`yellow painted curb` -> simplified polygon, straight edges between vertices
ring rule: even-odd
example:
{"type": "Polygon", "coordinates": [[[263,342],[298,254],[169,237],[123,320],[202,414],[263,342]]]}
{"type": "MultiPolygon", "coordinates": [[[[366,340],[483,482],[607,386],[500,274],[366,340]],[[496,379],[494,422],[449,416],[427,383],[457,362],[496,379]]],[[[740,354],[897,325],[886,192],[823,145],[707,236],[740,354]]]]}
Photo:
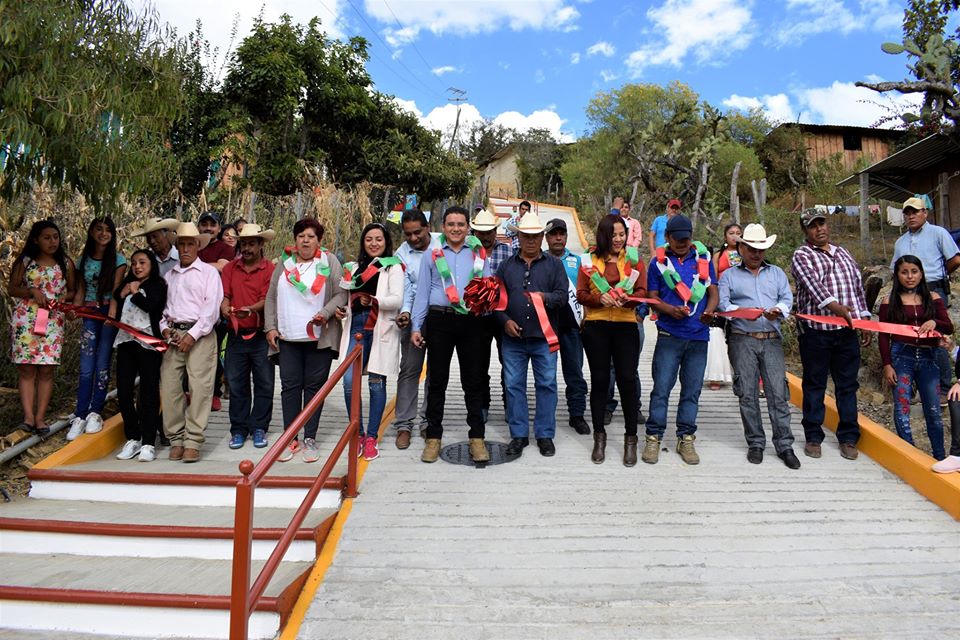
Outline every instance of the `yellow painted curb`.
{"type": "MultiPolygon", "coordinates": [[[[280,640],[291,640],[296,638],[311,603],[331,564],[346,522],[352,509],[353,499],[347,498],[343,502],[329,534],[323,544],[321,551],[280,635],[280,640]]],[[[396,395],[387,404],[378,432],[378,440],[382,442],[383,435],[395,416],[396,395]]],[[[359,460],[357,483],[358,487],[370,463],[368,460],[359,460]]],[[[425,375],[421,372],[421,381],[425,375]]]]}
{"type": "Polygon", "coordinates": [[[579,214],[576,209],[571,208],[571,215],[575,223],[577,230],[578,235],[580,239],[581,245],[586,253],[589,246],[585,233],[583,229],[579,214]]]}
{"type": "Polygon", "coordinates": [[[104,421],[103,430],[94,434],[84,434],[38,462],[34,467],[40,469],[50,469],[60,466],[77,464],[100,459],[107,456],[123,444],[125,440],[122,417],[119,413],[104,421]]]}
{"type": "MultiPolygon", "coordinates": [[[[927,454],[906,442],[884,427],[860,413],[858,417],[861,434],[857,449],[909,484],[918,492],[939,506],[956,519],[960,521],[960,473],[938,474],[930,470],[935,460],[927,454]]],[[[826,411],[823,425],[835,432],[839,419],[834,398],[827,395],[824,401],[826,411]]],[[[787,373],[791,403],[802,408],[802,397],[801,378],[787,373]]]]}

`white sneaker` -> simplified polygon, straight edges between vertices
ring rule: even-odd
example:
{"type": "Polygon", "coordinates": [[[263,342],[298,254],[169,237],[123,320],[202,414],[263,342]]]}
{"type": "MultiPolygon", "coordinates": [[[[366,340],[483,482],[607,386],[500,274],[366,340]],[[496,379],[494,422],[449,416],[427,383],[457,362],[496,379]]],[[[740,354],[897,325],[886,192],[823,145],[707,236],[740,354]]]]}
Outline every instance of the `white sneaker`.
{"type": "Polygon", "coordinates": [[[139,457],[139,462],[150,462],[155,460],[156,456],[155,447],[151,445],[143,445],[140,450],[139,457]]]}
{"type": "Polygon", "coordinates": [[[85,427],[85,419],[78,417],[74,417],[70,423],[70,427],[67,433],[66,438],[67,441],[72,441],[74,440],[84,433],[85,427]]]}
{"type": "Polygon", "coordinates": [[[960,471],[960,456],[949,455],[943,460],[939,461],[932,466],[932,470],[937,473],[948,473],[960,471]]]}
{"type": "Polygon", "coordinates": [[[96,433],[101,431],[103,426],[103,420],[99,413],[92,412],[87,415],[85,426],[85,432],[88,434],[96,433]]]}
{"type": "Polygon", "coordinates": [[[116,458],[120,460],[130,460],[140,452],[142,447],[139,441],[130,439],[126,441],[121,450],[117,455],[116,458]]]}

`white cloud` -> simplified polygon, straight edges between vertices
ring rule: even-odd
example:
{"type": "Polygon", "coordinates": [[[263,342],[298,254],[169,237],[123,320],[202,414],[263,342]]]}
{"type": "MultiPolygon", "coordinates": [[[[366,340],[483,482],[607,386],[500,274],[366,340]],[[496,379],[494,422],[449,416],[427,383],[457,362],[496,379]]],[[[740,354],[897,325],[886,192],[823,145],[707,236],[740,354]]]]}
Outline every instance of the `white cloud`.
{"type": "Polygon", "coordinates": [[[608,57],[612,57],[615,53],[616,49],[615,46],[608,42],[604,41],[599,41],[588,48],[586,52],[588,56],[601,55],[608,57]]]}
{"type": "Polygon", "coordinates": [[[604,82],[611,82],[619,78],[618,74],[609,70],[601,70],[600,75],[604,82]]]}
{"type": "Polygon", "coordinates": [[[439,77],[449,73],[458,72],[458,73],[462,70],[457,67],[449,65],[444,66],[436,67],[431,70],[431,73],[436,76],[439,77]]]}
{"type": "Polygon", "coordinates": [[[416,116],[418,119],[423,120],[423,115],[421,110],[417,106],[415,101],[402,99],[403,98],[393,97],[392,99],[394,103],[400,108],[416,116]]]}
{"type": "Polygon", "coordinates": [[[219,48],[219,58],[212,62],[219,68],[230,44],[230,35],[235,15],[239,15],[237,34],[232,46],[234,50],[250,32],[255,18],[259,16],[262,8],[264,21],[275,22],[285,13],[291,15],[295,23],[307,24],[314,16],[321,19],[321,28],[334,38],[344,36],[343,17],[345,10],[349,10],[345,0],[324,0],[322,6],[311,0],[234,0],[230,3],[210,2],[198,2],[194,0],[133,0],[131,8],[141,12],[145,6],[151,5],[161,20],[176,28],[180,36],[185,36],[194,29],[197,19],[202,22],[204,36],[212,46],[219,48]]]}
{"type": "MultiPolygon", "coordinates": [[[[733,95],[722,101],[725,106],[744,110],[757,107],[761,108],[771,120],[778,122],[800,121],[806,123],[870,127],[877,123],[881,118],[916,108],[922,99],[918,96],[882,95],[849,82],[834,81],[830,86],[794,89],[789,97],[786,93],[756,97],[733,95]]],[[[891,126],[898,121],[894,121],[885,126],[891,126]]]]}
{"type": "Polygon", "coordinates": [[[574,65],[579,64],[579,63],[581,59],[581,55],[579,52],[575,52],[571,54],[570,59],[570,63],[574,65]]]}
{"type": "Polygon", "coordinates": [[[792,110],[789,97],[783,93],[754,97],[741,96],[734,94],[722,101],[725,106],[744,111],[758,108],[762,110],[771,121],[779,123],[794,120],[795,114],[792,110]]]}
{"type": "Polygon", "coordinates": [[[566,0],[473,0],[457,2],[446,0],[391,0],[389,4],[381,0],[365,0],[364,6],[367,13],[388,27],[384,31],[387,42],[394,46],[402,46],[416,39],[421,31],[429,31],[437,35],[447,33],[472,34],[497,31],[506,28],[515,31],[528,29],[567,32],[576,30],[580,12],[566,0]],[[402,28],[395,28],[398,20],[402,28]]]}
{"type": "MultiPolygon", "coordinates": [[[[549,130],[556,139],[563,141],[573,141],[573,134],[562,130],[566,122],[555,110],[552,104],[549,108],[536,110],[526,115],[516,111],[503,112],[491,118],[494,123],[520,131],[525,131],[536,128],[549,130]]],[[[417,115],[424,126],[440,132],[445,145],[449,143],[457,116],[457,109],[455,105],[449,104],[434,108],[424,117],[413,101],[395,98],[395,103],[417,115]]],[[[477,107],[470,103],[463,103],[461,107],[458,137],[465,135],[472,125],[480,122],[484,119],[477,107]]]]}
{"type": "Polygon", "coordinates": [[[646,67],[668,64],[679,67],[686,57],[692,54],[700,64],[726,58],[731,52],[747,48],[753,35],[748,28],[752,20],[751,10],[752,0],[741,2],[737,0],[667,0],[663,5],[649,9],[646,15],[653,24],[653,31],[661,36],[656,43],[640,48],[629,55],[626,62],[634,77],[640,76],[646,67]]]}
{"type": "Polygon", "coordinates": [[[865,29],[882,30],[896,29],[901,25],[903,17],[903,7],[892,0],[874,0],[870,2],[862,1],[858,3],[858,11],[851,9],[845,0],[787,0],[787,18],[774,34],[774,42],[780,46],[800,44],[808,38],[823,33],[838,33],[844,35],[865,29]]]}
{"type": "Polygon", "coordinates": [[[566,142],[573,141],[573,136],[561,130],[566,121],[561,118],[553,109],[535,110],[527,116],[515,111],[509,111],[501,113],[494,118],[494,123],[523,132],[532,129],[545,129],[550,131],[555,139],[566,142]]]}

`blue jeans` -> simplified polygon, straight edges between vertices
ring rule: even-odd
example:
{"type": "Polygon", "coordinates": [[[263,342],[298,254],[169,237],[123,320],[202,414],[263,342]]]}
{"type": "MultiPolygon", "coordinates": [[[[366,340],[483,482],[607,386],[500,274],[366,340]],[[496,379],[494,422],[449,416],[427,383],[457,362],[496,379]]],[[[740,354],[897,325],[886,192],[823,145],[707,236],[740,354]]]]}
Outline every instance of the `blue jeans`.
{"type": "MultiPolygon", "coordinates": [[[[360,434],[376,438],[386,403],[386,376],[370,373],[368,377],[368,381],[370,400],[370,413],[365,434],[361,400],[361,415],[359,419],[359,428],[360,434]]],[[[357,332],[362,333],[363,339],[362,366],[365,370],[369,360],[373,337],[373,331],[363,329],[369,315],[369,311],[365,311],[351,315],[350,337],[346,352],[340,355],[345,356],[357,343],[354,336],[357,332]]],[[[349,367],[343,379],[346,408],[349,416],[351,408],[352,394],[353,367],[349,367]]]]}
{"type": "Polygon", "coordinates": [[[527,400],[527,379],[528,363],[532,364],[535,384],[535,404],[534,433],[536,438],[554,438],[556,429],[556,409],[558,396],[556,375],[557,353],[550,353],[546,340],[541,338],[513,338],[504,334],[501,342],[504,375],[507,397],[507,419],[512,439],[529,437],[529,412],[527,400]]]}
{"type": "MultiPolygon", "coordinates": [[[[84,318],[80,344],[79,365],[79,376],[75,416],[85,419],[90,412],[102,413],[110,377],[113,343],[116,337],[117,329],[100,321],[84,318]]],[[[102,306],[97,309],[106,315],[108,306],[102,306]]]]}
{"type": "Polygon", "coordinates": [[[802,366],[803,415],[802,422],[806,442],[818,444],[823,442],[825,435],[822,425],[825,417],[825,407],[824,403],[828,377],[832,377],[839,420],[836,433],[839,444],[856,444],[861,436],[858,420],[857,391],[859,387],[858,376],[861,359],[861,354],[858,336],[854,330],[847,328],[835,330],[820,330],[800,325],[801,329],[798,334],[798,343],[802,366]]]}
{"type": "Polygon", "coordinates": [[[646,426],[646,434],[662,437],[666,429],[669,396],[679,377],[681,389],[677,413],[677,436],[692,435],[698,430],[696,423],[699,399],[702,387],[707,357],[708,341],[681,339],[661,332],[658,337],[652,364],[653,389],[650,396],[646,426]]]}
{"type": "Polygon", "coordinates": [[[256,429],[268,430],[272,415],[275,378],[274,367],[267,358],[268,346],[264,333],[260,330],[247,340],[229,331],[227,338],[227,347],[225,353],[224,369],[230,394],[229,413],[232,433],[248,436],[256,429]],[[253,397],[251,400],[251,376],[253,383],[253,397]]]}
{"type": "Polygon", "coordinates": [[[899,436],[913,445],[913,440],[910,424],[910,403],[913,383],[916,382],[921,400],[929,438],[934,458],[940,460],[945,457],[944,430],[939,402],[940,387],[939,383],[940,371],[935,358],[936,347],[917,347],[894,341],[891,346],[892,364],[897,376],[897,383],[893,390],[894,409],[893,416],[896,429],[899,436]]]}
{"type": "MultiPolygon", "coordinates": [[[[639,352],[642,353],[645,337],[643,320],[646,316],[648,312],[648,307],[645,303],[638,306],[636,312],[639,337],[639,352]]],[[[611,368],[610,380],[606,405],[606,412],[614,413],[618,405],[617,399],[614,397],[615,389],[615,377],[612,365],[611,368]]],[[[637,392],[637,404],[638,410],[642,408],[641,389],[641,385],[639,377],[639,370],[635,376],[635,384],[637,392]]]]}
{"type": "Polygon", "coordinates": [[[586,397],[588,390],[587,384],[583,375],[584,355],[579,326],[574,326],[566,330],[558,332],[558,336],[560,347],[559,351],[562,373],[565,384],[565,396],[570,417],[584,417],[586,409],[586,397]]]}

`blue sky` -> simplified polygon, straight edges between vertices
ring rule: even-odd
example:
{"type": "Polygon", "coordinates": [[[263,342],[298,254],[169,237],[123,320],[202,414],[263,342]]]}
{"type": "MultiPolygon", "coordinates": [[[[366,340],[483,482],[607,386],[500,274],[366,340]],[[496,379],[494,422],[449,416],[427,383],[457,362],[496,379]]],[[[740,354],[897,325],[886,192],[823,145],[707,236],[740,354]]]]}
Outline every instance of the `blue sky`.
{"type": "Polygon", "coordinates": [[[642,2],[617,2],[605,0],[242,0],[202,3],[195,0],[157,0],[152,3],[160,17],[185,33],[199,18],[209,39],[226,50],[232,15],[240,15],[239,35],[246,33],[262,5],[268,22],[285,12],[304,23],[316,14],[334,37],[361,35],[371,42],[370,72],[379,91],[391,94],[433,128],[450,131],[455,113],[450,86],[465,91],[461,121],[487,117],[516,128],[544,127],[569,140],[590,132],[584,109],[597,92],[612,90],[630,82],[668,83],[676,79],[689,85],[705,100],[724,109],[760,106],[775,120],[870,126],[884,110],[865,101],[886,101],[875,93],[852,86],[859,79],[899,79],[906,76],[905,59],[880,52],[882,41],[899,39],[905,0],[657,0],[642,2]]]}

